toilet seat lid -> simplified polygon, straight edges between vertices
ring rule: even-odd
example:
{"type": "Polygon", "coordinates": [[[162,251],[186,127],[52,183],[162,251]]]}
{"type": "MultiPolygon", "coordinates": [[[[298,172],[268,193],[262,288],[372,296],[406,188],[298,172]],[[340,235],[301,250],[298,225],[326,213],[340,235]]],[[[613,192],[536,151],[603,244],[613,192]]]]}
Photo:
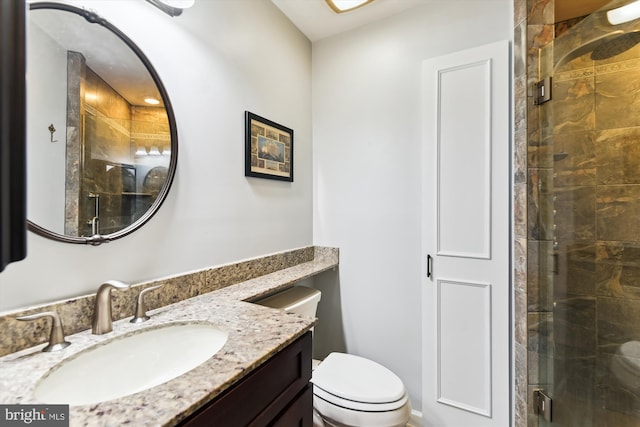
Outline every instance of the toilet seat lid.
{"type": "Polygon", "coordinates": [[[622,344],[619,349],[619,355],[624,356],[618,359],[620,362],[629,367],[635,372],[640,371],[640,341],[629,341],[622,344]]]}
{"type": "Polygon", "coordinates": [[[379,404],[396,402],[405,397],[405,388],[400,378],[384,366],[363,357],[341,353],[330,353],[313,372],[312,383],[325,391],[343,399],[358,402],[379,404]]]}
{"type": "Polygon", "coordinates": [[[624,343],[620,347],[620,354],[629,357],[640,358],[640,341],[629,341],[624,343]]]}

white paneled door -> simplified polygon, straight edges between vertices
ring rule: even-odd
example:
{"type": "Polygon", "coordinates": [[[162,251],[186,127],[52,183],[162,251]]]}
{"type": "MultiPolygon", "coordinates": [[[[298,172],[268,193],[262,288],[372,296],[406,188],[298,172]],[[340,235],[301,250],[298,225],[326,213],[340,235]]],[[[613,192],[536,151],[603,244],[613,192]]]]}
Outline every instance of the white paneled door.
{"type": "Polygon", "coordinates": [[[509,309],[510,279],[510,145],[509,42],[503,41],[426,60],[423,64],[423,239],[424,272],[423,284],[423,419],[425,427],[505,427],[510,425],[510,313],[509,309]]]}

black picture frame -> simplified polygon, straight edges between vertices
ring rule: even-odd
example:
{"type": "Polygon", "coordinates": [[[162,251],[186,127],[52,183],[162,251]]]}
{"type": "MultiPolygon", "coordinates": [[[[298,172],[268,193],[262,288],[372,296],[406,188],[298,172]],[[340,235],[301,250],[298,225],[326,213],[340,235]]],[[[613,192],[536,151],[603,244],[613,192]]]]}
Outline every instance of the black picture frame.
{"type": "Polygon", "coordinates": [[[294,146],[294,130],[245,110],[245,176],[293,182],[294,176],[293,150],[294,146]]]}

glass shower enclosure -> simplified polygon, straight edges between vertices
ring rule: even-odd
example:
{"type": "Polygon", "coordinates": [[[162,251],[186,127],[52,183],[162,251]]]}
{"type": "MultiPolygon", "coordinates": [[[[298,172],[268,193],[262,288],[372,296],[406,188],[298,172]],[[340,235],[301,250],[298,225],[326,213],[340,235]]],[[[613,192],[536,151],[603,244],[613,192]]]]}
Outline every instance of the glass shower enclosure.
{"type": "Polygon", "coordinates": [[[556,24],[554,41],[540,51],[540,77],[550,77],[536,95],[551,94],[549,102],[542,97],[537,101],[538,146],[531,160],[539,166],[530,178],[537,194],[532,203],[538,203],[534,234],[536,242],[528,251],[538,251],[537,287],[529,295],[529,324],[536,334],[530,334],[530,376],[535,374],[540,389],[553,400],[552,422],[541,416],[530,418],[528,425],[572,427],[640,427],[640,19],[619,23],[609,11],[628,5],[640,11],[640,1],[615,0],[588,16],[556,24]]]}

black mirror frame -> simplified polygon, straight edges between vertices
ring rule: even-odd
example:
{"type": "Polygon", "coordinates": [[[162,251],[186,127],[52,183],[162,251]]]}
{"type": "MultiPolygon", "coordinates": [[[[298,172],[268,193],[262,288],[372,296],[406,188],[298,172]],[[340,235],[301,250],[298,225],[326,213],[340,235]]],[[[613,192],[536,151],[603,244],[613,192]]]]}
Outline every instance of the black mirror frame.
{"type": "Polygon", "coordinates": [[[178,141],[175,116],[166,90],[158,74],[140,48],[122,32],[108,21],[91,11],[66,4],[51,2],[30,3],[30,10],[45,9],[55,9],[74,13],[83,17],[89,22],[103,26],[119,38],[136,54],[150,74],[155,83],[162,98],[169,122],[171,142],[171,157],[166,181],[153,204],[140,218],[128,226],[116,232],[104,235],[98,234],[88,237],[81,237],[69,236],[53,232],[36,224],[27,219],[28,230],[43,237],[62,242],[79,244],[98,245],[127,236],[148,222],[159,209],[166,198],[174,178],[177,165],[178,151],[178,141]]]}

